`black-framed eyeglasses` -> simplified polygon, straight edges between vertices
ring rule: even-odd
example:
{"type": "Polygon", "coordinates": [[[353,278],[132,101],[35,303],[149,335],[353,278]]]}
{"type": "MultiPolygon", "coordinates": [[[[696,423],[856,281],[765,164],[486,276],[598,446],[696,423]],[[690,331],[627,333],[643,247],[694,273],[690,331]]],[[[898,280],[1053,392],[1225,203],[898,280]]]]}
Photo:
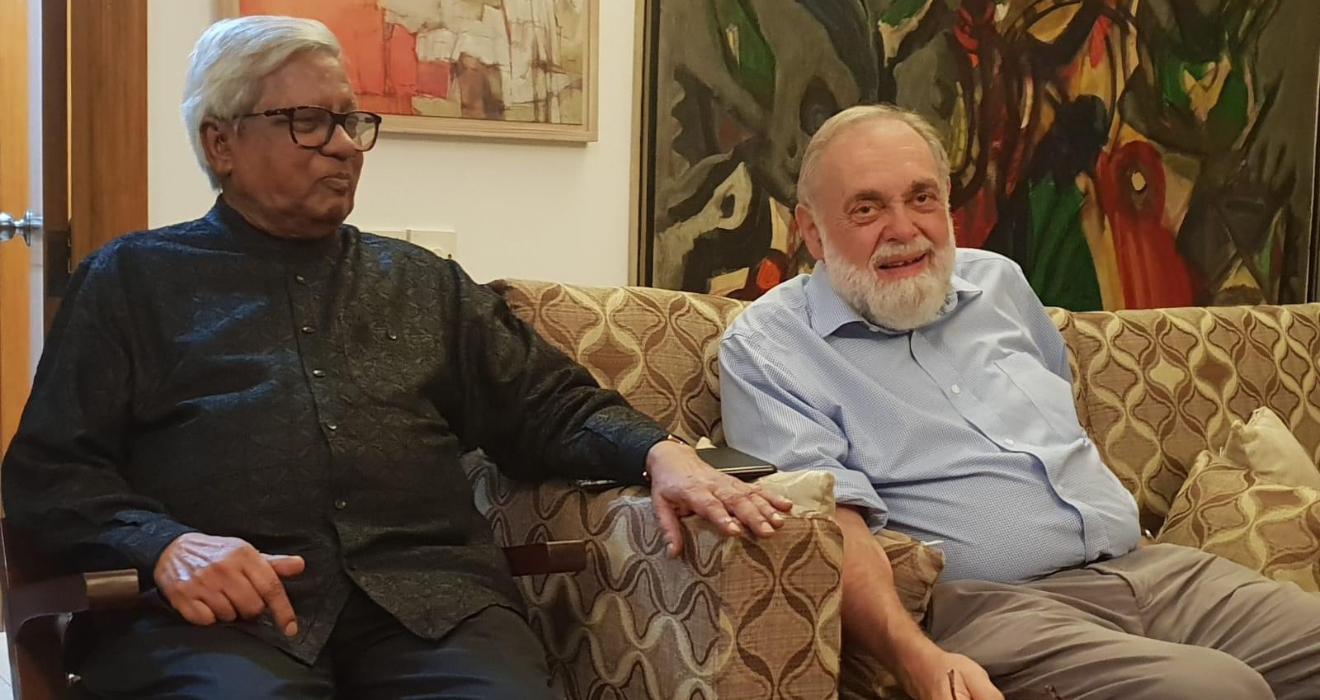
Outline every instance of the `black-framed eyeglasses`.
{"type": "Polygon", "coordinates": [[[305,149],[320,149],[329,143],[333,137],[336,127],[343,127],[356,149],[365,153],[375,146],[383,116],[372,112],[358,110],[341,113],[317,106],[296,106],[238,115],[237,120],[252,117],[282,117],[287,120],[290,136],[295,144],[305,149]]]}

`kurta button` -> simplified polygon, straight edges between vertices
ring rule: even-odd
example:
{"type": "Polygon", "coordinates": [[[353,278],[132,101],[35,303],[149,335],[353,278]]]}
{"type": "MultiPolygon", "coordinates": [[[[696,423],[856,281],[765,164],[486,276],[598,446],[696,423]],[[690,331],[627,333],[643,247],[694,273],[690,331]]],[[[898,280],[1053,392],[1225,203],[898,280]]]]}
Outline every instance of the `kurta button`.
{"type": "Polygon", "coordinates": [[[301,328],[301,332],[305,334],[311,334],[315,333],[315,328],[310,325],[306,325],[301,328]]]}
{"type": "Polygon", "coordinates": [[[393,329],[389,329],[386,334],[389,340],[398,340],[398,335],[393,329]]]}
{"type": "Polygon", "coordinates": [[[324,378],[327,374],[325,370],[319,369],[312,370],[312,375],[317,378],[324,378]]]}
{"type": "Polygon", "coordinates": [[[305,285],[307,280],[302,274],[295,274],[294,279],[296,283],[305,285]]]}
{"type": "Polygon", "coordinates": [[[337,431],[338,427],[339,427],[337,423],[333,421],[326,422],[326,428],[331,431],[337,431]]]}
{"type": "Polygon", "coordinates": [[[1013,439],[1009,438],[1005,440],[1005,444],[1009,447],[1014,447],[1016,443],[1013,439]]]}
{"type": "Polygon", "coordinates": [[[959,395],[961,393],[961,389],[958,384],[954,384],[950,387],[950,391],[955,395],[959,395]]]}
{"type": "Polygon", "coordinates": [[[347,506],[347,502],[343,499],[336,499],[334,502],[334,507],[338,510],[344,510],[347,506]]]}

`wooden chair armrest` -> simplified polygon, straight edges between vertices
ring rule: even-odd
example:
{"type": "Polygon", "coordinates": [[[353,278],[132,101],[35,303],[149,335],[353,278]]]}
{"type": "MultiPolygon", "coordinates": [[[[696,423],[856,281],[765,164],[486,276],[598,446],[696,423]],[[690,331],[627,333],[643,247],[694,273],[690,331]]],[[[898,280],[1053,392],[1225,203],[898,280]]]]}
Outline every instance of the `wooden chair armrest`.
{"type": "Polygon", "coordinates": [[[15,631],[29,620],[41,617],[94,610],[122,609],[136,605],[140,591],[138,573],[132,569],[73,574],[16,586],[9,590],[7,621],[15,631]]]}
{"type": "Polygon", "coordinates": [[[505,547],[504,551],[512,576],[522,576],[540,574],[580,572],[586,568],[586,543],[582,540],[566,540],[505,547]]]}

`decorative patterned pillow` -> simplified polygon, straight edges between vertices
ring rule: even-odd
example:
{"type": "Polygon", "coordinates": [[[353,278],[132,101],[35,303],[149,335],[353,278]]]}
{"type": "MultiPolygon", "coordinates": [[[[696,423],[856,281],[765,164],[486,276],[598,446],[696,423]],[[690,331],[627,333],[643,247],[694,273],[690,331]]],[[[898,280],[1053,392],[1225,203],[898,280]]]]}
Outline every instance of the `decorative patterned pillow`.
{"type": "Polygon", "coordinates": [[[1263,407],[1255,410],[1247,423],[1237,420],[1233,421],[1228,438],[1222,453],[1227,460],[1247,468],[1258,477],[1280,484],[1320,489],[1320,473],[1310,456],[1288,427],[1275,412],[1263,407]]]}
{"type": "Polygon", "coordinates": [[[1156,541],[1188,546],[1224,557],[1279,581],[1291,581],[1307,591],[1320,592],[1320,491],[1306,487],[1284,485],[1262,478],[1248,468],[1205,450],[1200,453],[1183,486],[1171,504],[1169,516],[1156,541]]]}

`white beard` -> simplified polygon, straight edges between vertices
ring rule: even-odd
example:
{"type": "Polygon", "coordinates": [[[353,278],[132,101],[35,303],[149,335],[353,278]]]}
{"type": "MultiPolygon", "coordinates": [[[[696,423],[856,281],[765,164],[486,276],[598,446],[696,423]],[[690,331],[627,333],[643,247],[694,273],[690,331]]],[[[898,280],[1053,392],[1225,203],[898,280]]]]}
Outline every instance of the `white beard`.
{"type": "Polygon", "coordinates": [[[923,236],[906,245],[897,244],[882,246],[873,254],[870,266],[864,268],[851,264],[830,244],[828,234],[822,230],[826,269],[836,293],[864,318],[873,323],[893,330],[906,331],[925,326],[937,318],[951,288],[951,280],[955,258],[955,247],[950,243],[937,249],[923,236]],[[874,269],[881,259],[891,257],[914,257],[928,251],[932,254],[927,269],[915,276],[891,282],[881,282],[874,269]]]}

